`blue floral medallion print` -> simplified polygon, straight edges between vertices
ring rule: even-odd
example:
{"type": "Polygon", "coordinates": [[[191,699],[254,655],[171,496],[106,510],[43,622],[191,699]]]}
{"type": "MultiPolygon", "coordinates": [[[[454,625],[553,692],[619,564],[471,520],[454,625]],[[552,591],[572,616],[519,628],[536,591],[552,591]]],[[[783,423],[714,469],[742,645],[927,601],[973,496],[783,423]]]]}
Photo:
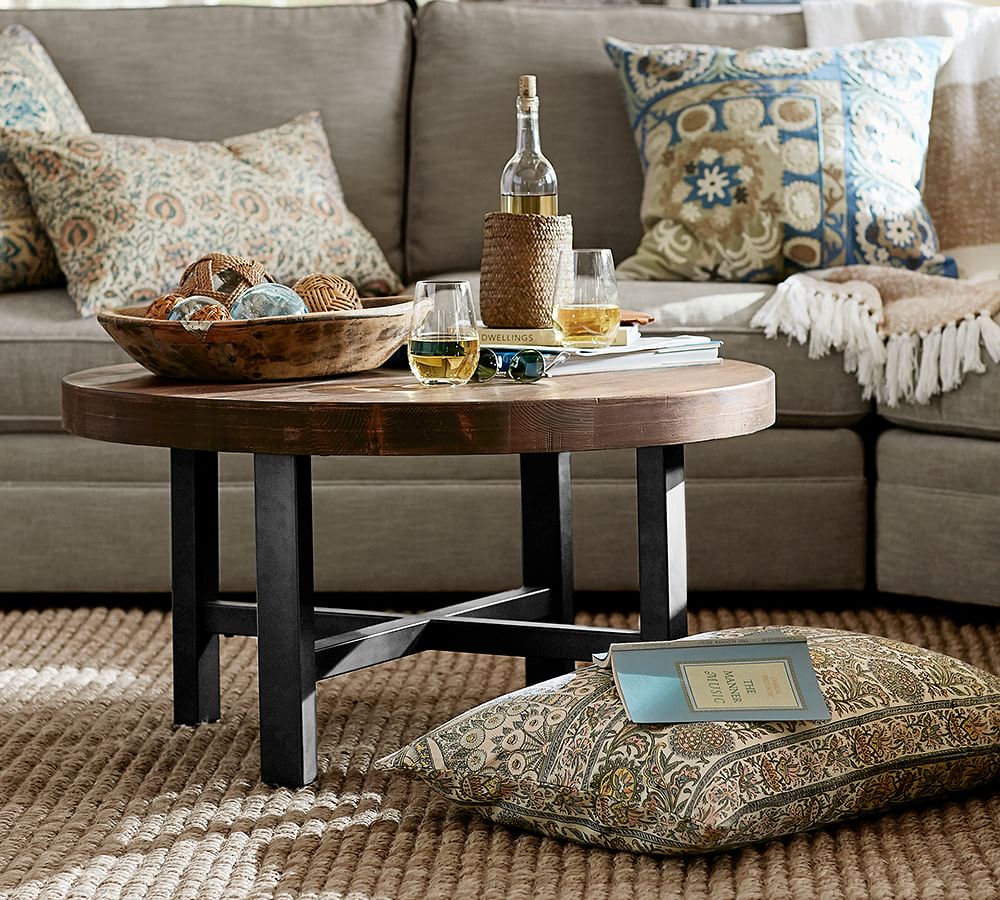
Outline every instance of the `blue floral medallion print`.
{"type": "Polygon", "coordinates": [[[606,46],[624,85],[627,109],[646,179],[641,212],[645,233],[637,253],[619,267],[624,278],[774,282],[797,271],[860,263],[889,265],[955,276],[954,261],[941,256],[934,227],[920,194],[935,76],[951,44],[942,38],[899,38],[826,49],[757,48],[742,50],[695,45],[642,46],[608,38],[606,46]]]}

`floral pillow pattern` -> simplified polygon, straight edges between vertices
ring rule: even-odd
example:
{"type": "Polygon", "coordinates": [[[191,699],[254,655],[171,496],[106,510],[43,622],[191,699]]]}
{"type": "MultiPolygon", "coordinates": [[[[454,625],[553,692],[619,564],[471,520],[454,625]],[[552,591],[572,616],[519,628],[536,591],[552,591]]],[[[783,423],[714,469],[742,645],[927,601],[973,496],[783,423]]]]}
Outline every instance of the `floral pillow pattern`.
{"type": "Polygon", "coordinates": [[[8,138],[12,159],[27,183],[37,215],[51,238],[71,296],[83,316],[108,308],[145,302],[175,287],[186,264],[211,251],[257,258],[276,280],[290,282],[315,270],[336,273],[353,281],[363,294],[392,294],[402,286],[372,235],[346,205],[319,113],[309,113],[279,127],[215,143],[101,134],[80,135],[12,133],[8,138]]]}
{"type": "Polygon", "coordinates": [[[849,45],[836,49],[759,48],[742,50],[695,45],[639,46],[608,38],[605,48],[618,69],[645,177],[641,214],[645,233],[636,254],[619,266],[622,277],[657,280],[681,279],[773,282],[800,270],[860,263],[883,264],[955,276],[955,262],[939,255],[938,239],[920,192],[936,73],[951,44],[942,38],[900,38],[849,45]]]}
{"type": "MultiPolygon", "coordinates": [[[[421,778],[444,795],[496,821],[548,835],[619,850],[665,854],[713,851],[771,839],[921,799],[980,786],[1000,776],[1000,678],[941,654],[885,638],[836,630],[785,626],[781,632],[807,637],[819,684],[833,716],[829,722],[731,722],[640,726],[627,719],[609,670],[592,667],[495,699],[438,727],[377,764],[421,778]]],[[[718,632],[730,636],[759,633],[759,627],[718,632]]]]}
{"type": "Polygon", "coordinates": [[[677,242],[694,237],[701,248],[711,248],[712,258],[703,260],[702,272],[711,279],[730,281],[780,281],[787,266],[806,268],[817,265],[823,238],[822,145],[819,127],[819,100],[809,95],[784,94],[769,98],[747,97],[724,98],[686,106],[665,121],[682,140],[665,148],[651,164],[647,178],[663,192],[657,201],[663,217],[656,220],[641,242],[657,280],[671,277],[666,255],[657,252],[660,245],[678,251],[677,242]]]}
{"type": "MultiPolygon", "coordinates": [[[[0,31],[0,128],[29,131],[86,133],[90,131],[88,123],[72,94],[42,45],[31,31],[19,25],[11,25],[0,31]]],[[[54,283],[60,279],[60,273],[51,244],[33,209],[22,177],[0,144],[0,292],[54,283]]]]}

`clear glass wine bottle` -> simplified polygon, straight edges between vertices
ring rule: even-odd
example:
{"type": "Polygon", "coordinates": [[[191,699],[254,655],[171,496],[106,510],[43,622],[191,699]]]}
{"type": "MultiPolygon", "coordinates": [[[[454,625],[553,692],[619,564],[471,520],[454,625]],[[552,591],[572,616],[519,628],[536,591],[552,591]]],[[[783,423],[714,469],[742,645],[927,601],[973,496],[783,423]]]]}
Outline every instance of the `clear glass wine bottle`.
{"type": "Polygon", "coordinates": [[[518,95],[516,103],[517,125],[517,142],[515,152],[504,168],[500,182],[501,211],[510,213],[558,215],[558,184],[555,169],[541,151],[538,110],[539,104],[535,75],[524,75],[519,78],[518,95]]]}

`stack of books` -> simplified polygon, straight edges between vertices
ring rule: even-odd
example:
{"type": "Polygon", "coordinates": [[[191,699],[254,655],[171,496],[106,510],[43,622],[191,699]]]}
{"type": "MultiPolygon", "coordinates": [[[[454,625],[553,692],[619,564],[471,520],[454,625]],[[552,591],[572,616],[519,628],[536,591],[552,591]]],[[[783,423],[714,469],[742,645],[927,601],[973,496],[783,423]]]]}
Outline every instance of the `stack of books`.
{"type": "MultiPolygon", "coordinates": [[[[480,325],[479,332],[480,343],[496,349],[532,347],[539,350],[554,349],[562,349],[558,337],[554,329],[550,328],[519,329],[511,328],[492,328],[480,325]]],[[[635,325],[621,325],[612,346],[617,347],[631,346],[640,336],[639,327],[635,325]]]]}
{"type": "Polygon", "coordinates": [[[480,344],[491,348],[499,355],[503,369],[517,351],[530,347],[542,353],[546,361],[546,374],[557,375],[615,372],[715,364],[720,361],[719,352],[722,342],[703,335],[651,336],[642,338],[636,325],[620,327],[615,343],[607,348],[595,349],[581,349],[561,347],[553,329],[510,329],[480,328],[480,344]]]}

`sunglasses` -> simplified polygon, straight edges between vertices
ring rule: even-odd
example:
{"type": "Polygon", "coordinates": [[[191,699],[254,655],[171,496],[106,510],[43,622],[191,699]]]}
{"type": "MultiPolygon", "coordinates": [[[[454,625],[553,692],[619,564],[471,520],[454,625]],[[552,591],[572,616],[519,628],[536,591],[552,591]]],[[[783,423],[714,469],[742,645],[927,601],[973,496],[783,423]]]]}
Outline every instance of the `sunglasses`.
{"type": "Polygon", "coordinates": [[[512,353],[508,352],[499,353],[488,347],[481,347],[476,371],[471,380],[478,383],[486,382],[498,375],[504,376],[520,384],[534,383],[546,376],[546,358],[540,351],[532,348],[525,348],[512,353]]]}

